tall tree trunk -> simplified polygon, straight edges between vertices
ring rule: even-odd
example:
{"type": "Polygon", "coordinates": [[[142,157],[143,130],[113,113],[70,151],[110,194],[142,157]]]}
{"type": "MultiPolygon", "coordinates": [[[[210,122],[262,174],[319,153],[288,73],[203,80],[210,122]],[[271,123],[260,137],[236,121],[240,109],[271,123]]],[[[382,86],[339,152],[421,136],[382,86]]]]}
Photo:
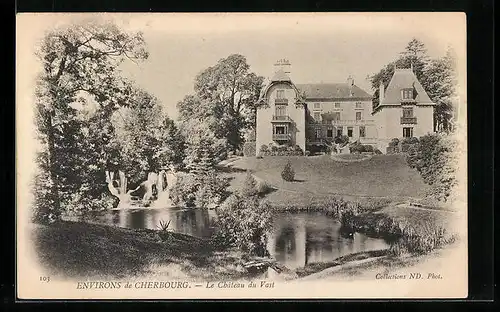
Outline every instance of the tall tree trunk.
{"type": "Polygon", "coordinates": [[[52,118],[49,112],[46,120],[47,130],[48,152],[49,170],[49,174],[53,184],[51,190],[52,196],[54,201],[54,205],[53,209],[55,217],[59,220],[61,213],[61,209],[59,189],[59,181],[58,177],[55,162],[56,164],[55,142],[54,131],[52,123],[52,118]]]}

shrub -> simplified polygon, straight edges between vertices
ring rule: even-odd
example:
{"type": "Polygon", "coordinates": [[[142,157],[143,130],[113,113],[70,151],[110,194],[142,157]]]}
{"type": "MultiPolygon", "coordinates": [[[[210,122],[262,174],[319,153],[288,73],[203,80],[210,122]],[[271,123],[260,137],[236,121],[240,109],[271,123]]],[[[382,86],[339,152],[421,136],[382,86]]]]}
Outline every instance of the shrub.
{"type": "Polygon", "coordinates": [[[293,181],[295,176],[295,173],[291,165],[290,161],[288,161],[281,173],[282,179],[286,181],[293,181]]]}
{"type": "Polygon", "coordinates": [[[269,143],[269,148],[270,152],[274,153],[278,151],[278,149],[277,145],[273,143],[269,143]]]}
{"type": "Polygon", "coordinates": [[[401,142],[401,152],[405,153],[407,152],[415,146],[418,145],[419,141],[418,138],[414,137],[410,137],[412,138],[404,138],[401,142]]]}
{"type": "Polygon", "coordinates": [[[257,183],[255,179],[250,172],[251,171],[247,171],[245,179],[241,191],[240,191],[242,196],[247,197],[253,196],[257,195],[258,192],[257,187],[257,183]]]}
{"type": "Polygon", "coordinates": [[[449,244],[451,244],[456,241],[457,235],[450,233],[444,228],[440,226],[432,225],[424,226],[417,229],[405,221],[404,223],[398,223],[397,227],[400,234],[400,238],[391,244],[390,252],[397,256],[409,253],[412,254],[425,254],[449,244]]]}
{"type": "Polygon", "coordinates": [[[368,153],[373,152],[374,152],[374,147],[371,145],[364,145],[364,152],[370,152],[368,153]]]}
{"type": "Polygon", "coordinates": [[[184,174],[179,174],[176,182],[170,189],[170,196],[173,203],[178,206],[187,207],[207,207],[211,205],[216,205],[223,201],[228,196],[227,189],[229,185],[229,178],[220,176],[215,172],[207,172],[209,173],[197,175],[192,173],[184,174]]]}
{"type": "Polygon", "coordinates": [[[304,153],[302,149],[297,145],[293,146],[283,145],[276,145],[270,142],[269,146],[263,145],[261,147],[259,153],[262,156],[300,156],[304,155],[304,153]]]}
{"type": "Polygon", "coordinates": [[[256,142],[254,141],[248,141],[250,142],[246,142],[243,147],[243,155],[247,157],[254,156],[256,156],[256,142]]]}
{"type": "Polygon", "coordinates": [[[272,217],[269,206],[266,202],[261,201],[256,197],[245,197],[234,195],[226,200],[221,206],[217,208],[217,223],[216,230],[212,237],[212,243],[219,247],[225,248],[232,247],[236,247],[241,250],[257,256],[264,256],[268,255],[266,248],[266,233],[271,225],[272,217]]]}
{"type": "Polygon", "coordinates": [[[306,156],[310,156],[311,154],[312,153],[308,150],[306,150],[305,155],[306,156]]]}
{"type": "Polygon", "coordinates": [[[394,138],[389,142],[388,146],[391,147],[395,147],[399,145],[399,140],[398,138],[394,138]]]}
{"type": "Polygon", "coordinates": [[[273,190],[273,187],[265,181],[261,181],[257,183],[257,192],[259,196],[263,196],[269,193],[273,190]]]}
{"type": "Polygon", "coordinates": [[[344,145],[348,143],[349,141],[349,137],[346,135],[342,135],[335,137],[334,142],[334,143],[344,145]]]}
{"type": "Polygon", "coordinates": [[[429,134],[421,137],[418,144],[414,144],[408,153],[406,159],[409,166],[416,169],[421,175],[425,183],[431,185],[430,195],[440,200],[446,201],[451,194],[452,189],[457,184],[456,175],[456,161],[457,154],[456,150],[457,144],[456,140],[446,135],[434,134],[429,134]]]}

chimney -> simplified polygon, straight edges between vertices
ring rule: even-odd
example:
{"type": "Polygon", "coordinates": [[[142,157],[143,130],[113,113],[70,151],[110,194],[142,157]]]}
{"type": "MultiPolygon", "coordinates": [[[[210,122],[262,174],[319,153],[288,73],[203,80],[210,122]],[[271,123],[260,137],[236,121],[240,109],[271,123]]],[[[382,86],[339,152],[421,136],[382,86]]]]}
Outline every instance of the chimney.
{"type": "Polygon", "coordinates": [[[283,70],[286,74],[290,74],[290,70],[291,64],[288,59],[279,59],[274,65],[275,69],[275,73],[276,72],[280,70],[283,70]]]}
{"type": "Polygon", "coordinates": [[[383,82],[380,83],[379,92],[379,106],[383,101],[384,97],[385,89],[383,82]]]}
{"type": "Polygon", "coordinates": [[[347,83],[349,86],[353,86],[354,85],[354,81],[352,77],[351,76],[350,74],[347,79],[347,83]]]}

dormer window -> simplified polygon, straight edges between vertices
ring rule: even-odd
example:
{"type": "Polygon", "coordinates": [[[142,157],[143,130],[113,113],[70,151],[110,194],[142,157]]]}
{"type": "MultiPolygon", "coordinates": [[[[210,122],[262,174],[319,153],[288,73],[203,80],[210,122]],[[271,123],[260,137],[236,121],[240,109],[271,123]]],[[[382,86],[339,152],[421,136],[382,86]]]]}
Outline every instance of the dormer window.
{"type": "Polygon", "coordinates": [[[402,95],[402,99],[405,100],[412,100],[413,98],[413,89],[402,89],[401,91],[402,95]]]}

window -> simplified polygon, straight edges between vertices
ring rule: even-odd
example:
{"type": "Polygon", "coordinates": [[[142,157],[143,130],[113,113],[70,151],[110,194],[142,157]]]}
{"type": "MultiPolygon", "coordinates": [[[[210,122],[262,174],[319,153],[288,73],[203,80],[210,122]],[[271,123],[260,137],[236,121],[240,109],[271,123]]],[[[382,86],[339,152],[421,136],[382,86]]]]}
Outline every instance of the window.
{"type": "Polygon", "coordinates": [[[322,132],[320,128],[319,128],[315,130],[315,138],[317,139],[321,138],[322,134],[321,136],[322,132]]]}
{"type": "Polygon", "coordinates": [[[343,132],[342,128],[338,128],[337,131],[337,136],[342,136],[343,132]]]}
{"type": "Polygon", "coordinates": [[[360,112],[356,112],[356,120],[361,120],[362,118],[362,113],[360,112]]]}
{"type": "Polygon", "coordinates": [[[360,102],[356,102],[355,106],[356,105],[355,107],[358,108],[363,108],[362,103],[360,102]]]}
{"type": "Polygon", "coordinates": [[[359,137],[360,137],[364,138],[366,134],[366,131],[365,126],[360,126],[359,129],[359,137]]]}
{"type": "Polygon", "coordinates": [[[340,112],[334,112],[333,115],[333,120],[338,121],[341,119],[340,112]]]}
{"type": "Polygon", "coordinates": [[[402,92],[402,98],[406,100],[409,99],[413,99],[413,89],[403,89],[402,92]]]}
{"type": "Polygon", "coordinates": [[[276,126],[275,129],[275,134],[285,134],[287,133],[286,128],[285,126],[276,126]]]}
{"type": "Polygon", "coordinates": [[[348,137],[352,137],[353,135],[353,129],[352,127],[348,127],[347,129],[347,133],[348,137]]]}
{"type": "Polygon", "coordinates": [[[405,138],[409,138],[413,137],[413,128],[409,127],[405,127],[404,129],[403,127],[403,137],[405,138]]]}
{"type": "Polygon", "coordinates": [[[319,103],[314,103],[314,109],[321,109],[321,104],[319,103]]]}
{"type": "Polygon", "coordinates": [[[275,115],[278,116],[287,116],[287,106],[285,105],[276,105],[275,110],[275,115]]]}
{"type": "Polygon", "coordinates": [[[403,108],[403,117],[413,117],[413,108],[403,108]]]}
{"type": "Polygon", "coordinates": [[[327,129],[327,136],[328,138],[332,138],[333,136],[333,130],[331,129],[327,129]]]}
{"type": "Polygon", "coordinates": [[[321,117],[321,113],[319,112],[314,112],[314,117],[315,121],[320,121],[321,117]]]}
{"type": "Polygon", "coordinates": [[[282,99],[285,98],[284,93],[285,90],[277,90],[277,97],[278,99],[282,99]]]}
{"type": "Polygon", "coordinates": [[[341,103],[338,102],[334,103],[334,108],[340,108],[340,104],[341,103]]]}

